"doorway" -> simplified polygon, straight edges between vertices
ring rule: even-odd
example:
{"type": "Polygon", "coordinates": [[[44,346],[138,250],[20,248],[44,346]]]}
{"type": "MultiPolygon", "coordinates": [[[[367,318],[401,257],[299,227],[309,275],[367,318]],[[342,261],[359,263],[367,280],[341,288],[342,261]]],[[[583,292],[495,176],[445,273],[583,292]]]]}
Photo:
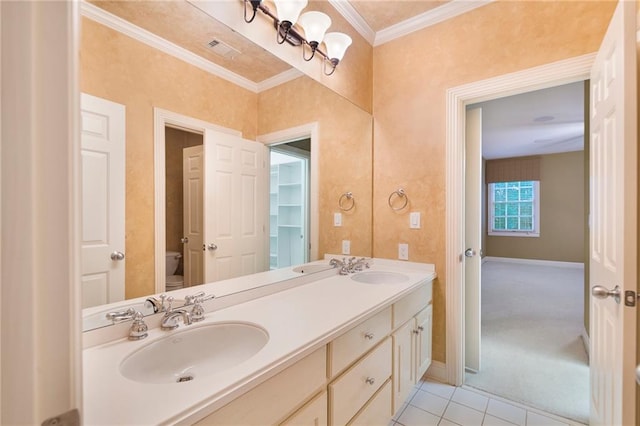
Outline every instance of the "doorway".
{"type": "Polygon", "coordinates": [[[309,229],[309,193],[311,145],[311,140],[308,138],[300,140],[270,146],[270,155],[269,232],[269,269],[276,269],[306,263],[310,258],[309,229]]]}
{"type": "Polygon", "coordinates": [[[166,220],[165,224],[166,252],[166,290],[169,291],[204,283],[203,249],[203,178],[203,134],[166,126],[165,131],[165,204],[166,220]]]}

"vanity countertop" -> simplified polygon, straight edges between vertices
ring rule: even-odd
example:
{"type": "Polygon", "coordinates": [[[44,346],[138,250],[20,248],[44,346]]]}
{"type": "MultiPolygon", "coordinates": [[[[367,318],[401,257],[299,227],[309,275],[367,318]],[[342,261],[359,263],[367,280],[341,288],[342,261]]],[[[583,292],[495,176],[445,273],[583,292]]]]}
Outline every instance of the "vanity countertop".
{"type": "Polygon", "coordinates": [[[204,321],[188,326],[181,325],[175,331],[164,331],[157,328],[150,329],[148,338],[140,341],[117,340],[88,348],[83,351],[83,397],[84,401],[83,420],[86,425],[109,424],[157,424],[192,423],[204,417],[232,400],[335,338],[353,326],[388,306],[424,282],[433,280],[436,275],[433,265],[375,259],[371,270],[402,272],[410,278],[405,282],[390,284],[372,284],[356,282],[348,276],[318,274],[314,282],[305,277],[301,285],[208,313],[204,321]],[[130,380],[120,374],[119,365],[126,356],[158,339],[195,327],[199,327],[222,322],[236,322],[253,323],[265,329],[269,335],[268,343],[253,357],[225,371],[182,383],[146,384],[130,380]]]}

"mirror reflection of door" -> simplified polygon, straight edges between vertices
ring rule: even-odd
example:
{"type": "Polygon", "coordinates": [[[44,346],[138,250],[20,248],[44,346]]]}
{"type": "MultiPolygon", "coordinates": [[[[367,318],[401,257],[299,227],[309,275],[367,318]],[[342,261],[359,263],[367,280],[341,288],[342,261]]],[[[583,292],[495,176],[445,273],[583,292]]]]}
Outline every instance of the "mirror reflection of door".
{"type": "Polygon", "coordinates": [[[165,130],[166,234],[166,290],[170,291],[203,283],[204,268],[203,263],[203,183],[203,135],[166,126],[165,130]]]}
{"type": "Polygon", "coordinates": [[[270,152],[270,197],[269,201],[270,217],[270,241],[269,245],[270,257],[270,269],[276,269],[306,263],[309,259],[309,174],[310,152],[310,138],[299,141],[291,142],[272,146],[270,152]]]}

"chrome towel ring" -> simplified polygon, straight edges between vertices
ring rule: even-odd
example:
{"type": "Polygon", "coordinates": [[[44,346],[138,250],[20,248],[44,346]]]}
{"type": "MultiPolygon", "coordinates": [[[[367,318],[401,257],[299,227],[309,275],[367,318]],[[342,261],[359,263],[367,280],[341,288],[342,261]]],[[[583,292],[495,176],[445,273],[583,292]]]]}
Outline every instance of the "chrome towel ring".
{"type": "Polygon", "coordinates": [[[339,208],[343,211],[349,211],[353,209],[355,205],[355,199],[352,192],[347,192],[343,194],[342,194],[339,199],[339,208]]]}
{"type": "Polygon", "coordinates": [[[394,211],[398,211],[403,209],[407,206],[408,202],[408,197],[402,187],[391,193],[388,199],[388,203],[389,205],[394,211]],[[402,205],[398,207],[394,207],[392,200],[396,195],[398,198],[402,198],[404,199],[404,203],[402,205]]]}

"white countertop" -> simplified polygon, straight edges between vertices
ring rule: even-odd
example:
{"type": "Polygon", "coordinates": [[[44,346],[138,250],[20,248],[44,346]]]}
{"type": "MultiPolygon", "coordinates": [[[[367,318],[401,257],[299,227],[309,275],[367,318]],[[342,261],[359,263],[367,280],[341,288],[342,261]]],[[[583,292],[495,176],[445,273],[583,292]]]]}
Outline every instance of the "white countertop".
{"type": "Polygon", "coordinates": [[[356,324],[394,302],[423,282],[436,278],[433,265],[391,261],[376,259],[371,270],[399,271],[409,276],[409,281],[395,284],[373,284],[359,283],[346,276],[334,275],[324,278],[319,273],[314,281],[309,283],[309,276],[300,280],[302,284],[282,291],[212,312],[208,312],[204,321],[188,326],[181,325],[174,331],[163,331],[158,328],[150,329],[148,338],[140,341],[119,340],[85,349],[83,355],[84,425],[109,424],[159,424],[192,423],[204,417],[333,339],[356,324]],[[220,322],[250,322],[263,328],[269,333],[269,341],[257,354],[237,366],[220,373],[200,377],[187,383],[147,384],[129,380],[120,374],[119,365],[128,354],[161,338],[186,330],[220,322]]]}

